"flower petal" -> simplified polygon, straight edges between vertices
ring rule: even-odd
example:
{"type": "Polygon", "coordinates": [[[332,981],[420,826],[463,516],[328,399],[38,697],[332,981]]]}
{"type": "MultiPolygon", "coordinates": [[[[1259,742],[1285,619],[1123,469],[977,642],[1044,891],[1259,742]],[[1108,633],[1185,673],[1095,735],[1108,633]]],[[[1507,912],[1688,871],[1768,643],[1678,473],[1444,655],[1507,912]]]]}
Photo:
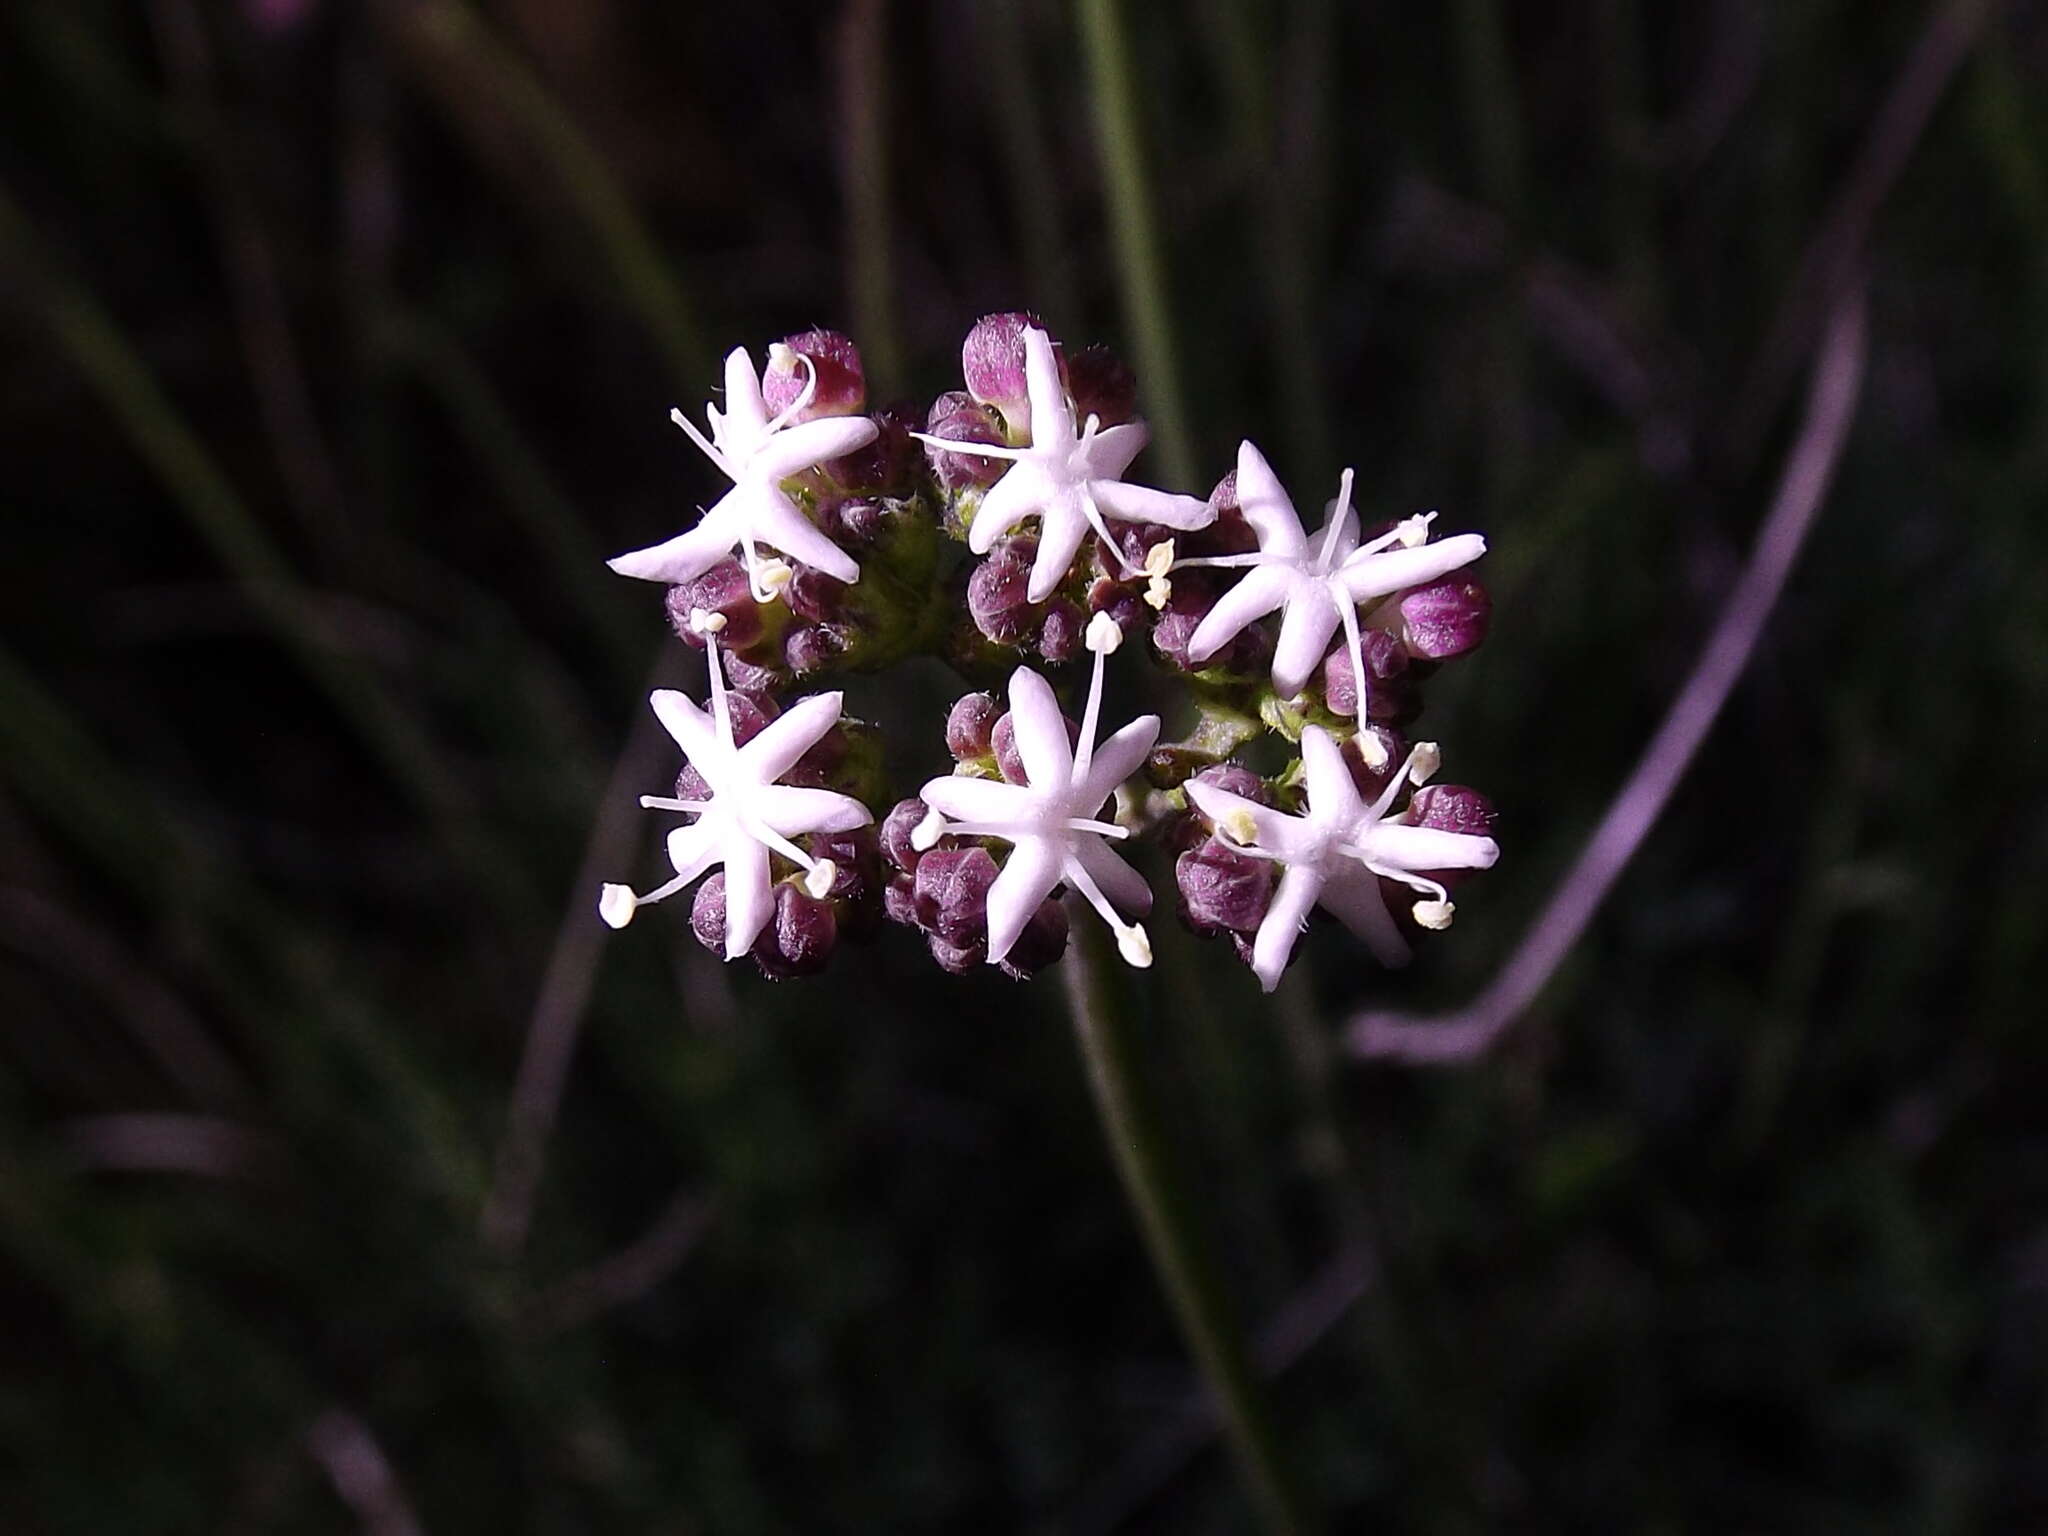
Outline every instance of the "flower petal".
{"type": "Polygon", "coordinates": [[[749,483],[736,487],[728,496],[745,498],[745,512],[752,535],[792,559],[814,567],[842,582],[857,582],[860,569],[851,557],[811,522],[785,493],[771,484],[749,483]]]}
{"type": "Polygon", "coordinates": [[[1149,429],[1143,422],[1133,421],[1099,430],[1092,441],[1087,457],[1088,477],[1092,479],[1120,481],[1137,455],[1149,442],[1149,429]]]}
{"type": "Polygon", "coordinates": [[[1156,741],[1161,727],[1160,718],[1155,714],[1136,718],[1096,746],[1086,776],[1072,803],[1079,815],[1090,816],[1127,779],[1141,768],[1156,741]]]}
{"type": "Polygon", "coordinates": [[[1048,839],[1032,837],[1016,845],[987,894],[988,962],[995,963],[1005,958],[1042,902],[1050,894],[1061,878],[1062,855],[1058,845],[1048,839]]]}
{"type": "Polygon", "coordinates": [[[1090,483],[1090,490],[1104,516],[1126,522],[1149,522],[1179,530],[1192,530],[1209,526],[1215,519],[1215,509],[1205,500],[1111,480],[1096,479],[1090,483]]]}
{"type": "Polygon", "coordinates": [[[984,494],[975,508],[968,531],[969,549],[976,554],[987,554],[997,540],[1024,518],[1039,513],[1052,493],[1047,478],[1041,466],[1027,460],[1016,461],[984,494]]]}
{"type": "Polygon", "coordinates": [[[1034,813],[1039,797],[1030,789],[1003,781],[948,774],[927,782],[918,793],[926,805],[953,820],[977,824],[1025,823],[1034,813]]]}
{"type": "Polygon", "coordinates": [[[1256,534],[1261,552],[1298,559],[1306,551],[1306,538],[1299,517],[1264,456],[1248,439],[1240,443],[1236,475],[1236,491],[1240,508],[1256,534]]]}
{"type": "Polygon", "coordinates": [[[1219,599],[1198,624],[1189,639],[1188,650],[1189,659],[1198,664],[1205,661],[1251,624],[1282,605],[1293,582],[1293,571],[1283,566],[1253,567],[1219,599]]]}
{"type": "Polygon", "coordinates": [[[1150,912],[1153,901],[1151,888],[1143,876],[1095,836],[1084,835],[1075,839],[1068,856],[1078,862],[1112,904],[1127,916],[1140,918],[1150,912]]]}
{"type": "Polygon", "coordinates": [[[1322,662],[1340,621],[1333,596],[1320,584],[1301,584],[1289,595],[1274,656],[1272,675],[1275,690],[1285,699],[1298,695],[1322,662]]]}
{"type": "Polygon", "coordinates": [[[1339,579],[1358,603],[1408,588],[1432,582],[1478,559],[1487,550],[1483,536],[1465,533],[1411,548],[1395,548],[1368,555],[1355,556],[1339,571],[1339,579]]]}
{"type": "Polygon", "coordinates": [[[788,838],[813,832],[838,833],[868,825],[874,820],[869,809],[854,797],[827,789],[769,784],[752,791],[748,797],[753,814],[774,831],[788,838]]]}
{"type": "Polygon", "coordinates": [[[1072,774],[1073,758],[1065,720],[1051,686],[1042,676],[1025,666],[1014,670],[1009,685],[1010,710],[1015,741],[1030,786],[1041,791],[1066,786],[1072,774]]]}
{"type": "Polygon", "coordinates": [[[1028,326],[1022,333],[1025,356],[1026,385],[1031,408],[1030,428],[1033,448],[1063,447],[1073,441],[1075,432],[1074,421],[1049,335],[1042,329],[1028,326]]]}
{"type": "MultiPolygon", "coordinates": [[[[1189,797],[1208,819],[1220,828],[1228,821],[1237,822],[1248,820],[1254,831],[1256,847],[1287,862],[1307,856],[1315,837],[1308,822],[1201,780],[1189,780],[1186,787],[1189,797]]],[[[1226,836],[1223,840],[1234,845],[1238,839],[1226,836]]]]}
{"type": "Polygon", "coordinates": [[[844,694],[834,691],[810,695],[798,700],[768,724],[737,753],[737,762],[754,785],[769,785],[781,778],[836,724],[841,715],[844,694]]]}
{"type": "Polygon", "coordinates": [[[729,830],[723,848],[726,917],[725,952],[728,961],[749,952],[773,914],[773,894],[769,874],[768,849],[735,826],[729,830]]]}
{"type": "Polygon", "coordinates": [[[1300,743],[1306,782],[1310,820],[1324,828],[1348,827],[1357,821],[1365,806],[1337,740],[1321,726],[1310,725],[1304,728],[1300,743]]]}
{"type": "Polygon", "coordinates": [[[681,691],[660,688],[649,695],[649,702],[659,721],[681,748],[688,760],[709,776],[716,773],[727,757],[728,749],[719,736],[711,715],[681,691]]]}
{"type": "Polygon", "coordinates": [[[1388,910],[1384,893],[1376,876],[1355,867],[1330,877],[1320,894],[1320,903],[1369,947],[1380,964],[1389,968],[1404,967],[1412,958],[1412,950],[1388,910]]]}
{"type": "Polygon", "coordinates": [[[701,821],[672,829],[666,837],[666,853],[677,875],[685,882],[693,880],[719,861],[721,855],[720,824],[714,821],[701,821]]]}
{"type": "Polygon", "coordinates": [[[1323,873],[1313,865],[1296,865],[1286,869],[1254,938],[1252,967],[1266,992],[1274,991],[1291,957],[1292,951],[1325,883],[1323,873]]]}
{"type": "Polygon", "coordinates": [[[734,492],[729,492],[693,528],[663,542],[614,557],[606,563],[617,574],[675,585],[691,581],[725,559],[736,543],[732,517],[724,510],[734,492]]]}
{"type": "Polygon", "coordinates": [[[735,347],[727,356],[724,363],[726,440],[748,453],[758,445],[768,420],[758,374],[746,347],[735,347]]]}
{"type": "Polygon", "coordinates": [[[1364,846],[1374,862],[1390,868],[1416,872],[1456,869],[1490,869],[1499,858],[1499,847],[1493,838],[1381,821],[1368,832],[1364,846]]]}
{"type": "Polygon", "coordinates": [[[1078,503],[1079,491],[1068,489],[1061,491],[1042,508],[1038,544],[1027,587],[1027,598],[1033,603],[1045,600],[1059,584],[1070,568],[1082,542],[1090,530],[1078,503]]]}
{"type": "Polygon", "coordinates": [[[786,427],[767,438],[750,461],[749,468],[761,478],[773,481],[784,480],[866,446],[875,440],[879,430],[873,420],[865,416],[828,416],[786,427]]]}

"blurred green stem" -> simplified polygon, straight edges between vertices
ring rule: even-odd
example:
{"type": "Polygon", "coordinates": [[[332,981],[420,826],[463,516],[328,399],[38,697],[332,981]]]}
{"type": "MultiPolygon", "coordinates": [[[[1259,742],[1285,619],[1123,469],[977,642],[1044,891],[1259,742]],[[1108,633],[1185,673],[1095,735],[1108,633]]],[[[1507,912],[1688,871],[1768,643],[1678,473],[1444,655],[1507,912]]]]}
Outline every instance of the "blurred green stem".
{"type": "Polygon", "coordinates": [[[1169,484],[1187,490],[1197,484],[1151,191],[1143,157],[1136,85],[1119,0],[1081,0],[1080,9],[1102,171],[1116,245],[1120,280],[1153,431],[1169,484]]]}
{"type": "Polygon", "coordinates": [[[1260,1383],[1252,1367],[1244,1337],[1196,1231],[1187,1200],[1177,1185],[1157,1115],[1144,1090],[1143,1073],[1128,1012],[1128,995],[1104,928],[1090,914],[1075,921],[1071,951],[1063,967],[1072,1023],[1088,1071],[1091,1090],[1126,1193],[1137,1215],[1148,1253],[1199,1367],[1215,1396],[1227,1436],[1242,1466],[1263,1526],[1271,1532],[1292,1533],[1312,1528],[1285,1473],[1260,1383]]]}

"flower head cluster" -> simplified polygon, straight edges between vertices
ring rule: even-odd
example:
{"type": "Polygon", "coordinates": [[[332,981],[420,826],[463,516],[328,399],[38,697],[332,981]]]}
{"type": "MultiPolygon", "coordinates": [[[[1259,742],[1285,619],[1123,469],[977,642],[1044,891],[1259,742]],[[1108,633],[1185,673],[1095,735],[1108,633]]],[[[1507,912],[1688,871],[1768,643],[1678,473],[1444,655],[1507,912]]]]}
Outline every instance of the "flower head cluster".
{"type": "Polygon", "coordinates": [[[1147,838],[1173,846],[1181,916],[1196,932],[1226,937],[1270,990],[1315,910],[1331,912],[1388,965],[1405,961],[1414,931],[1449,926],[1453,882],[1495,861],[1491,806],[1473,790],[1432,784],[1437,748],[1406,739],[1428,673],[1484,638],[1490,605],[1470,569],[1486,548],[1478,534],[1434,537],[1434,512],[1365,526],[1348,469],[1313,536],[1265,456],[1248,440],[1207,498],[1152,488],[1126,478],[1147,440],[1130,371],[1100,347],[1067,353],[1034,315],[986,316],[962,346],[962,389],[939,396],[917,430],[895,411],[868,414],[859,351],[838,332],[808,331],[771,346],[763,373],[743,347],[727,355],[724,408],[707,407],[708,435],[678,411],[675,420],[731,484],[689,530],[611,562],[620,573],[666,583],[670,624],[708,659],[710,709],[667,689],[649,700],[687,759],[674,792],[641,803],[685,818],[666,839],[672,877],[644,895],[606,885],[599,913],[622,928],[640,907],[694,885],[692,929],[726,959],[749,955],[772,977],[817,970],[842,938],[871,935],[884,917],[919,931],[940,966],[1030,975],[1064,952],[1070,902],[1110,927],[1127,962],[1149,966],[1151,888],[1129,851],[1147,838]],[[1007,679],[1003,694],[970,691],[953,706],[943,733],[955,765],[886,812],[873,736],[846,716],[837,690],[776,699],[815,674],[884,671],[914,656],[936,656],[970,678],[1007,679]],[[1141,652],[1157,659],[1194,707],[1195,729],[1164,744],[1157,714],[1103,729],[1109,658],[1141,652]],[[1049,673],[1090,655],[1078,725],[1067,718],[1049,673]],[[1299,754],[1263,776],[1239,759],[1291,745],[1299,754]]]}

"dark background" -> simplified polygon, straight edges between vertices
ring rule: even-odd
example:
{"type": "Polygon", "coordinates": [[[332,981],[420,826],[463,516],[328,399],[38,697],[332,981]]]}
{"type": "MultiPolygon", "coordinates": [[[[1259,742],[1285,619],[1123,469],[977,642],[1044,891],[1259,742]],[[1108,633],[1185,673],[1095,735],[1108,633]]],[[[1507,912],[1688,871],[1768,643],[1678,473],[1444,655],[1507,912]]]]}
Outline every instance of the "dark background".
{"type": "MultiPolygon", "coordinates": [[[[946,979],[901,930],[811,982],[772,986],[699,952],[673,907],[606,943],[590,911],[599,878],[649,879],[659,827],[630,804],[674,768],[641,723],[650,666],[689,671],[650,591],[608,577],[600,557],[671,532],[713,477],[664,416],[710,395],[718,353],[821,322],[855,331],[883,397],[956,387],[958,338],[982,310],[1032,305],[1072,342],[1135,343],[1081,9],[1038,0],[735,6],[451,0],[20,0],[0,9],[0,475],[0,1527],[10,1532],[1241,1530],[1249,1525],[1095,1125],[1056,980],[946,979]],[[506,1130],[545,1154],[526,1204],[506,1130]]],[[[1430,506],[1490,537],[1494,638],[1436,685],[1428,719],[1458,777],[1495,797],[1506,855],[1412,972],[1388,977],[1327,932],[1276,1007],[1226,953],[1164,932],[1141,1027],[1146,1063],[1238,1308],[1280,1361],[1275,1408],[1295,1465],[1339,1530],[2026,1530],[2048,1523],[2048,1136],[2042,1116],[2042,880],[2048,873],[2048,6],[1854,0],[1286,5],[1123,6],[1192,456],[1205,484],[1250,434],[1299,487],[1352,465],[1373,514],[1430,506]],[[1512,947],[1637,756],[1694,655],[1769,500],[1826,304],[1861,270],[1869,275],[1871,367],[1837,485],[1759,655],[1661,823],[1537,1006],[1487,1061],[1433,1072],[1341,1060],[1352,1009],[1469,998],[1512,947]]],[[[911,781],[941,767],[936,667],[863,695],[911,781]]]]}

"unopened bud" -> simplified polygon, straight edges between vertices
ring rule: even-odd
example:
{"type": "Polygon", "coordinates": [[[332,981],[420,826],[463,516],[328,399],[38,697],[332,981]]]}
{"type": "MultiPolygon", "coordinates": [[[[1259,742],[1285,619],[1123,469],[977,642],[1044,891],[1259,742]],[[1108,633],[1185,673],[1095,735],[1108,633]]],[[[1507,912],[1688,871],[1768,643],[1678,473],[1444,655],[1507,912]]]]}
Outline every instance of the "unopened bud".
{"type": "Polygon", "coordinates": [[[975,401],[1000,411],[1013,432],[1023,436],[1030,431],[1030,409],[1023,332],[1028,328],[1042,328],[1042,322],[1026,312],[1005,312],[984,316],[971,328],[962,346],[962,375],[969,394],[975,401]]]}
{"type": "Polygon", "coordinates": [[[1249,932],[1258,928],[1270,903],[1276,868],[1272,861],[1250,857],[1214,838],[1179,856],[1174,866],[1184,919],[1198,932],[1229,931],[1249,932]]]}
{"type": "Polygon", "coordinates": [[[1485,587],[1477,581],[1449,579],[1410,591],[1399,600],[1403,641],[1412,656],[1442,660],[1469,652],[1484,640],[1490,622],[1491,604],[1485,587]]]}
{"type": "Polygon", "coordinates": [[[992,730],[1002,711],[996,700],[986,692],[965,694],[951,706],[945,726],[945,738],[948,749],[957,761],[984,758],[992,751],[992,730]]]}
{"type": "MultiPolygon", "coordinates": [[[[941,395],[931,408],[926,430],[928,436],[954,442],[1005,445],[1006,439],[1000,419],[993,410],[958,392],[941,395]]],[[[943,490],[954,491],[991,485],[1010,467],[1005,459],[936,447],[928,443],[922,446],[936,481],[943,490]]]]}
{"type": "Polygon", "coordinates": [[[838,933],[837,918],[831,903],[785,882],[775,887],[772,917],[753,947],[752,955],[763,975],[776,980],[815,974],[824,969],[836,944],[838,933]]]}
{"type": "Polygon", "coordinates": [[[864,369],[858,349],[848,337],[833,330],[811,330],[771,345],[762,378],[763,399],[770,417],[779,415],[799,400],[808,381],[815,375],[815,385],[805,408],[791,419],[801,422],[827,416],[852,415],[861,411],[865,402],[864,369]]]}
{"type": "Polygon", "coordinates": [[[967,605],[970,617],[983,635],[999,644],[1015,644],[1026,634],[1034,619],[1034,610],[1028,595],[1032,559],[1037,551],[1035,541],[1012,539],[998,544],[970,575],[967,586],[967,605]]]}
{"type": "Polygon", "coordinates": [[[986,938],[988,892],[1000,872],[988,849],[977,847],[928,851],[920,860],[914,879],[914,893],[921,922],[951,944],[969,944],[986,938]]]}

